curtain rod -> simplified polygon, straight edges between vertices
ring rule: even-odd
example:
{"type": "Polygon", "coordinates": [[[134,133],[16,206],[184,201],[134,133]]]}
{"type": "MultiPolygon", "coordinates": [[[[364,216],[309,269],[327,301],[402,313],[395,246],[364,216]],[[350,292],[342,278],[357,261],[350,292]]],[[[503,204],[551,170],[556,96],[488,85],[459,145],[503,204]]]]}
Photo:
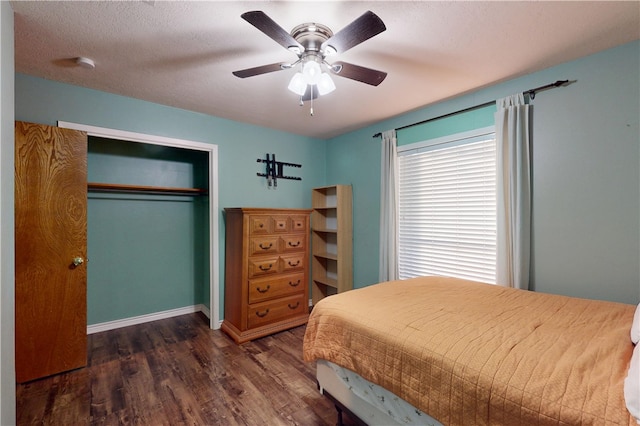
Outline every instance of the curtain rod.
{"type": "MultiPolygon", "coordinates": [[[[445,118],[488,106],[497,102],[494,100],[457,111],[449,113],[404,126],[394,129],[397,131],[440,119],[445,118]]],[[[542,91],[571,84],[574,81],[564,80],[559,80],[555,82],[526,91],[522,93],[529,95],[531,100],[535,99],[536,93],[542,91]]],[[[383,134],[379,132],[373,135],[374,138],[379,137],[383,134]]]]}

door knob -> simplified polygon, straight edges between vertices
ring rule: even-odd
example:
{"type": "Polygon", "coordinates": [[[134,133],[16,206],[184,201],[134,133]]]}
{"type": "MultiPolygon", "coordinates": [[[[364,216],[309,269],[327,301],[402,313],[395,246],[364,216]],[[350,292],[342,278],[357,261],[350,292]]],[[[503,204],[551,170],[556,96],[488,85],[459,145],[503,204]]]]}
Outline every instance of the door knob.
{"type": "Polygon", "coordinates": [[[78,266],[84,263],[84,259],[81,257],[75,257],[72,261],[73,265],[77,267],[78,266]]]}

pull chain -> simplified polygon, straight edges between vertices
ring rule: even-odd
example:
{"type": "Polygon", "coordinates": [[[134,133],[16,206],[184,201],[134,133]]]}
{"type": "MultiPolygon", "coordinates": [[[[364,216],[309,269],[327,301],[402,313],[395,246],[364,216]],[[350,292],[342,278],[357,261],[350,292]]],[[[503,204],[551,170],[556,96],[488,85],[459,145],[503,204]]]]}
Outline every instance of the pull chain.
{"type": "MultiPolygon", "coordinates": [[[[314,85],[310,85],[310,116],[312,116],[314,115],[313,106],[313,91],[314,85]]],[[[302,94],[299,99],[299,106],[303,106],[304,105],[303,96],[302,94]]]]}

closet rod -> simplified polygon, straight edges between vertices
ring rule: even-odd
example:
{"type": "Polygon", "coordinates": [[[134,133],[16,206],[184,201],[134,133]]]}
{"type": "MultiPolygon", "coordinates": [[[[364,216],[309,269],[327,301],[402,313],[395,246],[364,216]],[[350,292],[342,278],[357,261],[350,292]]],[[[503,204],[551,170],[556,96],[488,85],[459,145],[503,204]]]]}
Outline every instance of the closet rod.
{"type": "MultiPolygon", "coordinates": [[[[494,100],[457,111],[431,118],[418,122],[400,127],[395,129],[396,131],[427,123],[433,121],[445,118],[488,106],[493,104],[497,101],[494,100]]],[[[523,94],[529,95],[530,99],[534,99],[537,92],[568,85],[574,82],[573,81],[565,80],[558,80],[558,81],[523,92],[523,94]]],[[[373,135],[374,138],[379,137],[383,134],[379,132],[373,135]]]]}
{"type": "Polygon", "coordinates": [[[88,182],[87,187],[88,191],[95,192],[119,192],[134,193],[155,194],[178,195],[192,196],[207,195],[208,193],[207,189],[189,188],[163,187],[120,184],[104,183],[100,183],[88,182]]]}

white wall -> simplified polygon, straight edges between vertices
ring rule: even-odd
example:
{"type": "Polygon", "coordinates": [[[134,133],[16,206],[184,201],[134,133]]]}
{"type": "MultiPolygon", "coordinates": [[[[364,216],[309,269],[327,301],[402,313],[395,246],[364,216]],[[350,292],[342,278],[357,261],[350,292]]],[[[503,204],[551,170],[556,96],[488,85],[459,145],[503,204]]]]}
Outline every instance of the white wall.
{"type": "Polygon", "coordinates": [[[14,337],[14,173],[14,25],[13,11],[9,2],[0,1],[0,164],[0,319],[1,323],[0,336],[0,425],[9,425],[16,423],[14,337]]]}

